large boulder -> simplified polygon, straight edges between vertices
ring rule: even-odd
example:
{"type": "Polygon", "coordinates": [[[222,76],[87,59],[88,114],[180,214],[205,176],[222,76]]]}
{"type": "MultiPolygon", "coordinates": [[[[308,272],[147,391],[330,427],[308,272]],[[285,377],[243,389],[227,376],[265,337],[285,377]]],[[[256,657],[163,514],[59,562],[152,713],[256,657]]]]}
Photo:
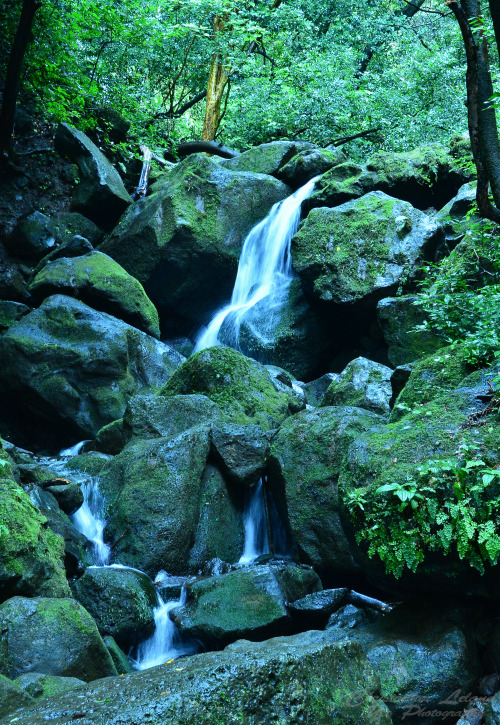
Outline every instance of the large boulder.
{"type": "Polygon", "coordinates": [[[331,209],[323,208],[313,209],[292,241],[292,255],[294,267],[301,278],[306,292],[315,300],[333,303],[349,303],[392,295],[397,290],[398,285],[414,275],[419,264],[426,259],[432,259],[443,237],[441,228],[437,223],[407,202],[400,201],[381,192],[372,192],[359,199],[331,209]]]}
{"type": "MultiPolygon", "coordinates": [[[[153,577],[161,568],[177,575],[192,573],[200,566],[199,556],[190,566],[190,551],[196,543],[203,489],[203,475],[210,449],[210,430],[207,425],[189,430],[172,439],[137,440],[130,443],[101,471],[101,488],[107,502],[110,519],[106,531],[111,540],[115,540],[114,555],[122,563],[142,569],[153,577]]],[[[213,534],[221,547],[216,551],[205,541],[205,545],[212,555],[227,560],[234,552],[235,541],[241,540],[241,534],[231,542],[229,534],[223,538],[216,532],[217,526],[212,526],[213,534]]],[[[225,487],[218,486],[219,509],[229,508],[228,516],[231,521],[234,506],[225,487]]]]}
{"type": "Polygon", "coordinates": [[[298,153],[294,157],[278,170],[277,175],[280,179],[295,189],[300,187],[315,177],[323,174],[332,168],[346,162],[347,158],[341,149],[333,147],[329,149],[320,149],[318,148],[306,149],[298,153]]]}
{"type": "Polygon", "coordinates": [[[360,628],[345,630],[333,628],[327,630],[332,639],[356,641],[360,643],[370,663],[380,678],[380,696],[391,712],[394,723],[421,722],[428,724],[445,720],[444,713],[460,710],[459,701],[450,708],[450,701],[460,692],[465,697],[474,687],[481,671],[476,649],[467,620],[471,616],[462,609],[447,602],[425,602],[400,605],[376,623],[360,628]],[[436,714],[432,717],[432,710],[442,714],[436,714]]]}
{"type": "Polygon", "coordinates": [[[299,567],[293,564],[268,565],[247,567],[222,575],[186,584],[186,604],[171,611],[171,617],[182,632],[201,641],[207,646],[216,648],[242,637],[257,640],[289,631],[291,627],[291,621],[286,604],[321,589],[321,582],[312,569],[299,567]]]}
{"type": "Polygon", "coordinates": [[[152,581],[144,574],[134,569],[111,567],[91,567],[71,587],[76,600],[81,603],[94,619],[101,635],[111,635],[121,647],[125,649],[150,636],[155,629],[153,610],[159,603],[152,581]]]}
{"type": "Polygon", "coordinates": [[[470,180],[472,175],[460,165],[447,148],[437,144],[429,144],[404,153],[380,152],[373,155],[363,167],[349,162],[335,167],[325,173],[318,182],[315,192],[308,202],[309,206],[335,206],[373,191],[381,191],[392,196],[409,202],[418,209],[425,210],[431,207],[440,209],[455,196],[463,184],[470,180]]]}
{"type": "Polygon", "coordinates": [[[107,314],[95,311],[80,301],[61,295],[55,295],[45,300],[41,306],[14,324],[0,339],[0,388],[2,392],[2,418],[20,437],[20,441],[40,446],[45,441],[59,450],[67,439],[79,439],[95,435],[102,426],[122,416],[129,397],[141,388],[162,385],[183,360],[182,356],[146,334],[107,314]],[[60,437],[58,443],[54,439],[58,433],[60,437]]]}
{"type": "Polygon", "coordinates": [[[72,599],[32,598],[13,597],[0,605],[0,629],[2,633],[0,644],[0,672],[13,679],[24,673],[32,672],[78,678],[87,682],[99,678],[117,674],[115,667],[93,619],[79,603],[72,599]]]}
{"type": "MultiPolygon", "coordinates": [[[[200,723],[204,725],[236,725],[240,723],[272,723],[278,717],[289,725],[330,725],[335,722],[377,725],[391,725],[392,721],[386,705],[377,696],[379,679],[365,658],[358,643],[349,642],[333,643],[326,632],[315,633],[314,638],[308,633],[278,638],[259,643],[237,642],[221,652],[204,653],[143,672],[138,672],[87,685],[82,699],[71,693],[41,702],[16,714],[16,725],[44,725],[48,722],[60,724],[76,721],[81,725],[143,723],[146,713],[151,713],[152,721],[185,725],[200,723]]],[[[8,725],[10,719],[2,721],[2,725],[8,725]]]]}
{"type": "Polygon", "coordinates": [[[0,443],[0,602],[15,595],[32,596],[38,595],[54,597],[67,597],[70,593],[63,564],[64,544],[63,539],[48,528],[46,518],[37,510],[21,487],[13,480],[11,468],[0,443]]]}
{"type": "Polygon", "coordinates": [[[290,189],[281,182],[264,175],[230,171],[214,159],[200,154],[190,156],[174,168],[164,179],[155,184],[151,195],[133,205],[101,248],[143,284],[148,295],[160,311],[167,333],[185,334],[185,330],[209,320],[217,307],[230,298],[243,241],[253,226],[266,216],[273,205],[289,195],[290,189]]]}
{"type": "Polygon", "coordinates": [[[131,203],[132,199],[128,193],[118,173],[94,143],[82,132],[62,122],[58,127],[55,138],[55,147],[59,153],[68,157],[78,165],[81,179],[74,196],[72,203],[72,207],[75,211],[80,212],[104,229],[111,229],[119,217],[131,203]]]}
{"type": "Polygon", "coordinates": [[[224,425],[212,425],[211,436],[212,449],[224,475],[231,481],[237,484],[250,487],[256,484],[263,474],[266,466],[266,462],[269,451],[269,438],[259,426],[226,424],[224,425]]]}
{"type": "Polygon", "coordinates": [[[404,365],[431,354],[446,344],[442,337],[428,329],[426,323],[427,317],[418,296],[405,295],[400,297],[388,297],[379,301],[377,305],[377,316],[385,341],[388,346],[388,360],[395,366],[404,365]]]}
{"type": "Polygon", "coordinates": [[[255,423],[267,430],[277,427],[290,413],[289,405],[295,403],[292,388],[289,393],[277,389],[269,372],[263,365],[230,348],[217,346],[200,351],[188,359],[174,374],[162,389],[161,394],[167,396],[194,394],[205,395],[218,405],[225,421],[243,424],[255,423]]]}
{"type": "Polygon", "coordinates": [[[300,151],[306,149],[314,149],[313,144],[307,142],[293,141],[276,141],[259,145],[248,150],[231,159],[220,162],[221,165],[233,171],[248,172],[270,175],[279,175],[280,169],[300,151]]]}
{"type": "Polygon", "coordinates": [[[160,334],[158,313],[146,294],[140,282],[128,273],[115,261],[103,253],[94,251],[84,255],[72,258],[64,257],[52,261],[44,266],[29,285],[28,290],[36,299],[40,300],[54,294],[62,294],[77,298],[95,309],[108,313],[157,338],[160,334]]]}
{"type": "Polygon", "coordinates": [[[268,463],[270,485],[275,490],[278,500],[285,492],[290,526],[302,560],[314,566],[319,573],[330,574],[341,571],[348,572],[356,569],[349,542],[341,521],[339,496],[337,483],[343,460],[350,443],[365,431],[378,428],[385,420],[374,413],[357,408],[332,408],[327,407],[299,413],[283,423],[272,444],[268,463]]]}
{"type": "Polygon", "coordinates": [[[386,366],[361,357],[350,362],[344,370],[329,386],[320,404],[322,406],[354,406],[365,409],[384,416],[388,416],[390,411],[389,404],[392,395],[391,380],[392,370],[386,366]]]}

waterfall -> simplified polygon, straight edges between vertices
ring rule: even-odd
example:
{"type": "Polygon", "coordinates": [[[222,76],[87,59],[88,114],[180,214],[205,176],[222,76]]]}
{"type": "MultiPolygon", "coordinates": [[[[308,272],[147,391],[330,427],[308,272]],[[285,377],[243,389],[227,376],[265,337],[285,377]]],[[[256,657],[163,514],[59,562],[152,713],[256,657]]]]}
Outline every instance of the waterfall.
{"type": "MultiPolygon", "coordinates": [[[[155,630],[152,636],[147,640],[138,645],[136,658],[132,660],[135,669],[140,670],[148,669],[184,655],[195,654],[199,649],[195,642],[183,638],[176,626],[169,616],[170,611],[177,607],[185,604],[187,596],[185,586],[182,587],[180,600],[166,601],[158,594],[158,605],[154,610],[155,630]]],[[[161,571],[155,579],[155,583],[168,580],[168,573],[161,571]]]]}
{"type": "Polygon", "coordinates": [[[271,553],[268,530],[267,516],[269,516],[269,527],[271,532],[273,553],[278,556],[285,557],[290,555],[286,531],[275,504],[271,491],[266,491],[264,481],[262,478],[255,487],[249,490],[243,516],[244,530],[244,550],[238,564],[249,564],[260,556],[271,553]],[[266,494],[267,496],[267,515],[266,512],[266,494]]]}
{"type": "MultiPolygon", "coordinates": [[[[86,476],[81,482],[82,491],[84,498],[84,503],[71,517],[73,524],[93,545],[95,563],[104,567],[109,562],[111,551],[110,547],[103,541],[103,534],[106,524],[105,512],[106,508],[105,501],[99,486],[99,481],[97,477],[91,477],[89,482],[86,476]]],[[[83,445],[88,441],[83,441],[70,448],[62,450],[59,454],[60,459],[57,468],[64,473],[67,460],[79,454],[83,445]]],[[[71,472],[71,476],[75,481],[80,477],[71,472]]]]}
{"type": "Polygon", "coordinates": [[[290,243],[299,225],[302,202],[312,194],[317,176],[285,200],[274,205],[267,217],[255,226],[248,235],[243,245],[231,301],[215,315],[207,327],[200,333],[196,342],[195,351],[220,344],[228,344],[238,350],[240,328],[246,314],[261,301],[265,300],[266,314],[271,309],[281,307],[285,300],[293,276],[290,251],[290,243]]]}

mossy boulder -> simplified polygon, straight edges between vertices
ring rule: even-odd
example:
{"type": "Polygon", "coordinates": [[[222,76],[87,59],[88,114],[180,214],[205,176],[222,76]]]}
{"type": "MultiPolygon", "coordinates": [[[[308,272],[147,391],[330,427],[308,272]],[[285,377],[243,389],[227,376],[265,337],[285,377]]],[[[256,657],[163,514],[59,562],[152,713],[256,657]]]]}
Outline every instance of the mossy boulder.
{"type": "Polygon", "coordinates": [[[441,229],[437,223],[407,202],[400,201],[381,192],[372,192],[359,199],[331,209],[323,208],[313,209],[292,241],[292,255],[294,268],[301,278],[305,291],[315,300],[332,303],[348,303],[391,295],[395,292],[399,285],[415,274],[419,264],[426,259],[432,258],[443,238],[441,229]]]}
{"type": "Polygon", "coordinates": [[[110,635],[125,649],[149,637],[155,629],[153,610],[159,603],[152,581],[144,574],[133,569],[110,567],[87,568],[84,575],[77,580],[72,586],[73,595],[94,619],[101,635],[110,635]]]}
{"type": "Polygon", "coordinates": [[[148,335],[107,314],[96,311],[79,301],[62,295],[54,295],[44,301],[41,306],[14,324],[0,339],[0,388],[2,392],[2,418],[12,431],[18,433],[21,444],[50,445],[59,450],[64,443],[95,435],[103,425],[122,417],[129,397],[140,389],[162,385],[183,360],[182,356],[148,335]]]}
{"type": "Polygon", "coordinates": [[[231,159],[220,162],[221,165],[233,171],[248,172],[270,175],[279,175],[279,170],[300,151],[304,149],[312,149],[314,145],[307,142],[283,141],[276,141],[259,145],[248,150],[231,159]]]}
{"type": "Polygon", "coordinates": [[[275,179],[259,174],[231,171],[212,158],[199,154],[190,156],[175,167],[166,177],[155,184],[151,195],[133,205],[100,249],[112,257],[143,284],[147,294],[160,311],[167,334],[185,334],[185,330],[198,326],[211,318],[214,309],[230,298],[243,241],[252,227],[266,216],[273,205],[290,194],[289,188],[275,179]]]}
{"type": "Polygon", "coordinates": [[[226,424],[224,425],[213,425],[211,429],[211,444],[214,455],[223,473],[228,480],[240,486],[254,486],[263,475],[269,450],[269,443],[270,435],[265,433],[259,426],[226,424]]]}
{"type": "Polygon", "coordinates": [[[357,568],[352,555],[349,541],[342,524],[337,483],[342,464],[350,443],[366,431],[376,429],[383,423],[383,418],[371,412],[357,408],[342,407],[334,408],[325,407],[301,412],[284,422],[272,444],[269,459],[269,480],[278,497],[286,495],[289,523],[302,560],[312,565],[322,574],[353,571],[357,568]]]}
{"type": "Polygon", "coordinates": [[[379,301],[377,305],[377,316],[385,341],[388,346],[388,359],[395,367],[426,357],[447,344],[441,336],[427,328],[425,324],[427,316],[418,297],[410,295],[405,295],[400,297],[388,297],[379,301]]]}
{"type": "Polygon", "coordinates": [[[14,597],[0,605],[0,627],[3,634],[0,646],[0,672],[13,679],[26,672],[39,672],[44,674],[78,678],[86,682],[99,678],[116,674],[116,669],[100,636],[95,622],[85,609],[73,599],[33,598],[14,597]]]}
{"type": "Polygon", "coordinates": [[[56,244],[56,240],[51,227],[51,222],[50,218],[38,211],[34,211],[21,219],[11,233],[6,239],[6,246],[14,256],[24,258],[32,262],[37,262],[49,252],[56,244]]]}
{"type": "Polygon", "coordinates": [[[289,414],[289,394],[277,390],[269,373],[263,365],[230,348],[219,346],[203,350],[195,354],[184,363],[161,390],[161,394],[168,397],[176,395],[203,394],[218,405],[225,421],[243,424],[254,423],[267,430],[277,427],[289,414]]]}
{"type": "Polygon", "coordinates": [[[0,300],[0,332],[1,332],[7,329],[15,322],[21,318],[30,311],[30,308],[26,305],[22,303],[13,301],[0,300]]]}
{"type": "Polygon", "coordinates": [[[462,186],[455,197],[450,201],[436,214],[436,218],[443,227],[448,245],[451,248],[462,240],[471,222],[469,214],[475,207],[477,187],[475,183],[471,182],[462,186]]]}
{"type": "Polygon", "coordinates": [[[347,158],[341,149],[333,147],[329,149],[317,149],[319,148],[305,149],[297,154],[276,172],[278,177],[294,189],[299,188],[313,178],[323,174],[332,168],[346,162],[347,158]]]}
{"type": "MultiPolygon", "coordinates": [[[[190,552],[195,543],[200,514],[203,486],[203,476],[210,448],[210,431],[207,425],[189,430],[172,439],[140,440],[133,441],[101,471],[101,489],[105,497],[110,517],[106,532],[111,541],[115,541],[114,554],[121,563],[140,568],[153,577],[161,569],[180,575],[194,572],[189,564],[190,552]]],[[[214,534],[222,547],[214,555],[225,560],[233,551],[234,543],[227,538],[219,537],[214,526],[214,534]]],[[[232,511],[233,505],[226,490],[219,490],[219,508],[227,507],[232,511]]]]}
{"type": "Polygon", "coordinates": [[[61,155],[66,156],[78,165],[80,176],[80,181],[72,201],[72,209],[83,214],[104,229],[110,229],[132,201],[118,173],[98,148],[84,133],[65,123],[61,123],[58,127],[55,138],[55,148],[61,155]]]}
{"type": "Polygon", "coordinates": [[[156,309],[147,296],[140,282],[128,273],[116,262],[105,254],[96,251],[74,258],[60,258],[45,265],[38,273],[27,289],[36,299],[40,300],[54,294],[62,294],[77,298],[95,309],[106,312],[159,339],[159,319],[156,309]]]}
{"type": "Polygon", "coordinates": [[[52,219],[50,225],[58,246],[64,245],[68,243],[73,239],[75,235],[87,239],[92,246],[96,246],[103,237],[103,233],[101,229],[88,218],[77,212],[61,212],[50,218],[52,219]]]}
{"type": "Polygon", "coordinates": [[[409,152],[396,153],[392,152],[377,152],[362,166],[346,162],[326,172],[317,183],[316,189],[308,203],[309,207],[326,206],[335,206],[373,191],[380,191],[402,200],[409,201],[416,209],[425,210],[431,207],[440,209],[453,198],[463,184],[472,179],[472,174],[464,169],[445,146],[437,144],[431,144],[414,149],[409,152]]]}
{"type": "Polygon", "coordinates": [[[50,675],[34,672],[29,672],[16,678],[15,683],[27,694],[36,700],[43,699],[66,693],[84,685],[84,681],[74,677],[67,677],[50,675]]]}
{"type": "Polygon", "coordinates": [[[144,712],[151,712],[155,721],[189,725],[200,723],[207,725],[235,725],[273,722],[277,715],[289,725],[328,725],[346,723],[369,723],[373,725],[390,725],[392,721],[387,707],[378,696],[379,678],[364,657],[360,644],[352,642],[333,643],[326,632],[308,633],[278,638],[259,643],[237,642],[221,652],[207,652],[143,672],[138,672],[90,684],[85,689],[86,697],[78,701],[72,693],[38,703],[18,715],[17,725],[44,725],[61,717],[72,723],[77,713],[80,725],[94,725],[98,722],[117,725],[124,720],[131,722],[144,722],[144,712]]]}
{"type": "Polygon", "coordinates": [[[171,617],[183,633],[200,640],[210,647],[220,647],[241,637],[258,640],[289,631],[292,623],[285,604],[322,588],[321,582],[312,569],[291,564],[268,565],[247,567],[222,575],[186,584],[187,599],[184,605],[172,610],[171,617]]]}
{"type": "Polygon", "coordinates": [[[34,702],[34,698],[20,687],[18,683],[14,682],[3,675],[0,675],[0,718],[1,718],[11,713],[19,708],[23,708],[28,706],[34,702]]]}
{"type": "Polygon", "coordinates": [[[361,357],[350,362],[341,374],[331,382],[320,404],[322,406],[353,406],[365,409],[384,416],[388,416],[390,411],[389,404],[392,394],[390,379],[392,374],[391,369],[386,366],[361,357]]]}
{"type": "Polygon", "coordinates": [[[48,528],[46,519],[31,502],[28,496],[18,484],[13,480],[11,468],[0,441],[0,601],[16,595],[32,596],[39,595],[55,597],[67,597],[70,593],[63,564],[64,540],[48,528]]]}

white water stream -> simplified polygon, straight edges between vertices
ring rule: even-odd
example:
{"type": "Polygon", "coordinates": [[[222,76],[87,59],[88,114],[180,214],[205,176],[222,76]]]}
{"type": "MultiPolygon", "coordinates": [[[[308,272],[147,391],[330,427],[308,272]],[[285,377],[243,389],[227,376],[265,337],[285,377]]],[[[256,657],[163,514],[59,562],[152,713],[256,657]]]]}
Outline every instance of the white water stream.
{"type": "Polygon", "coordinates": [[[200,333],[196,342],[195,352],[216,345],[225,344],[238,349],[240,328],[246,314],[259,303],[265,301],[266,312],[281,306],[285,300],[293,275],[290,252],[290,242],[298,228],[302,202],[312,194],[317,177],[310,181],[285,200],[274,205],[268,215],[250,231],[243,245],[231,301],[215,315],[209,325],[200,333]]]}

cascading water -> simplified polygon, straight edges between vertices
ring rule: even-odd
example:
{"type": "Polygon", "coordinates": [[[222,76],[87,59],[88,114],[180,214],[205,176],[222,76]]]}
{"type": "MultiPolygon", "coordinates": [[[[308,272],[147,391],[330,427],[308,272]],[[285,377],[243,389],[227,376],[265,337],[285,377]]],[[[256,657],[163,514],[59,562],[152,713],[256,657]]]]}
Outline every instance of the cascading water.
{"type": "MultiPolygon", "coordinates": [[[[166,601],[158,594],[158,606],[154,609],[155,630],[152,636],[147,640],[138,645],[136,657],[133,661],[134,668],[138,670],[148,669],[184,655],[193,654],[199,650],[197,644],[182,637],[176,626],[169,616],[170,611],[179,606],[183,606],[186,601],[186,591],[184,586],[181,591],[180,600],[166,601]]],[[[161,571],[155,579],[155,583],[168,581],[168,573],[161,571]]]]}
{"type": "Polygon", "coordinates": [[[241,324],[249,311],[264,300],[266,313],[282,306],[287,296],[290,283],[293,278],[290,251],[290,242],[296,231],[299,223],[302,202],[312,194],[317,177],[310,181],[285,200],[273,206],[267,217],[252,229],[245,240],[239,262],[237,275],[230,303],[218,312],[207,327],[199,336],[196,343],[195,352],[216,345],[225,344],[238,349],[241,324]]]}
{"type": "Polygon", "coordinates": [[[248,497],[243,516],[244,528],[244,550],[238,564],[249,564],[260,556],[271,553],[268,530],[270,530],[272,541],[272,553],[281,557],[286,557],[290,555],[286,531],[275,505],[271,492],[267,491],[262,478],[257,485],[248,492],[248,497]],[[266,496],[267,498],[267,513],[266,510],[266,496]]]}

